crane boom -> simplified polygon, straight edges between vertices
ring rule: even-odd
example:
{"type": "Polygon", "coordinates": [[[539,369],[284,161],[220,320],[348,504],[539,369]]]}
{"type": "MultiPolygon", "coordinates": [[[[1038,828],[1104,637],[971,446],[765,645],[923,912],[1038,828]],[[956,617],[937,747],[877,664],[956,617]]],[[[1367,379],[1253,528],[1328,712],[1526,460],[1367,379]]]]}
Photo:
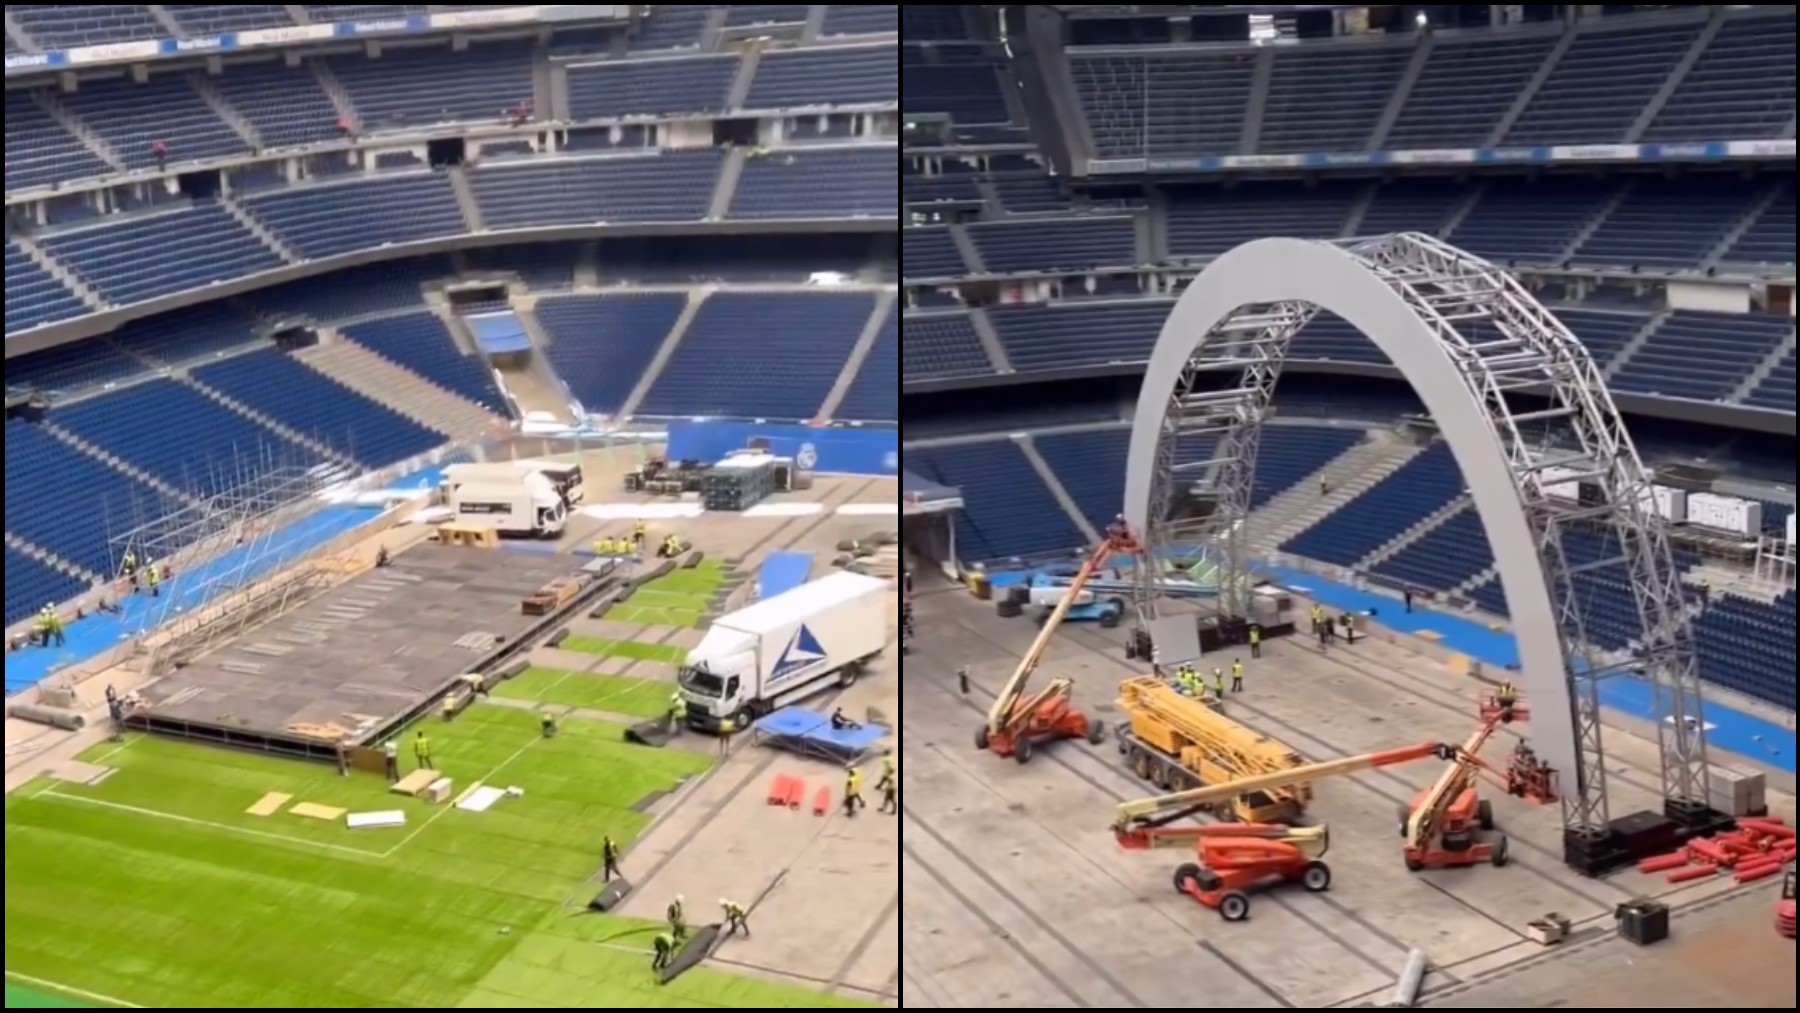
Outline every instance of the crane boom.
{"type": "Polygon", "coordinates": [[[1136,552],[1136,543],[1122,522],[1110,526],[1105,538],[1084,561],[1065,593],[1044,623],[1033,643],[995,700],[988,715],[987,727],[990,734],[996,736],[1003,734],[1010,723],[1030,709],[1017,707],[1052,638],[1088,582],[1113,554],[1136,552]]]}
{"type": "Polygon", "coordinates": [[[1116,810],[1115,831],[1123,832],[1147,824],[1173,821],[1194,810],[1252,792],[1278,790],[1298,784],[1429,758],[1454,759],[1458,754],[1456,747],[1434,742],[1421,744],[1326,761],[1122,804],[1116,810]]]}

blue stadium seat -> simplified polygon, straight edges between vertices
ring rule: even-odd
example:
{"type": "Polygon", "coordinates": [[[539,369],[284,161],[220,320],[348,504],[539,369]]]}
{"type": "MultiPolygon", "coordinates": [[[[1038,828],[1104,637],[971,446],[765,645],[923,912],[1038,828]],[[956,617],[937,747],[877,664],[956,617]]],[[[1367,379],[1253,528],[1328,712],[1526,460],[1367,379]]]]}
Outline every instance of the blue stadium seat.
{"type": "Polygon", "coordinates": [[[46,112],[41,103],[49,93],[35,90],[7,90],[5,111],[5,185],[8,193],[50,185],[63,181],[112,174],[112,168],[46,112]]]}
{"type": "Polygon", "coordinates": [[[1465,508],[1393,556],[1374,567],[1372,573],[1393,585],[1447,592],[1473,579],[1494,564],[1494,557],[1479,514],[1472,508],[1465,508]]]}
{"type": "Polygon", "coordinates": [[[1000,274],[1107,266],[1129,266],[1138,262],[1136,225],[1133,218],[1112,216],[989,223],[971,226],[968,231],[990,273],[1000,274]]]}
{"type": "Polygon", "coordinates": [[[1505,145],[1605,144],[1622,142],[1628,130],[1688,52],[1699,29],[1697,24],[1689,23],[1610,30],[1603,24],[1584,28],[1505,137],[1505,145]]]}
{"type": "Polygon", "coordinates": [[[435,124],[465,121],[494,121],[521,102],[529,102],[535,92],[533,80],[534,53],[529,43],[502,42],[477,43],[453,55],[447,46],[389,48],[373,59],[361,54],[325,57],[323,61],[351,97],[365,133],[403,127],[415,129],[435,124]]]}
{"type": "Polygon", "coordinates": [[[645,52],[697,48],[709,17],[715,8],[710,5],[660,5],[654,5],[631,39],[630,47],[633,52],[645,52]]]}
{"type": "Polygon", "coordinates": [[[903,378],[905,382],[982,376],[993,372],[993,368],[966,311],[907,314],[903,319],[903,340],[905,351],[903,362],[903,378]]]}
{"type": "Polygon", "coordinates": [[[722,113],[741,61],[735,56],[710,55],[678,60],[663,59],[571,65],[567,70],[571,118],[577,121],[645,116],[722,113]]]}
{"type": "Polygon", "coordinates": [[[1233,188],[1200,190],[1188,188],[1170,190],[1168,210],[1168,239],[1171,256],[1182,259],[1208,260],[1252,240],[1269,237],[1324,239],[1341,236],[1358,191],[1357,187],[1339,182],[1304,188],[1251,183],[1233,188]]]}
{"type": "Polygon", "coordinates": [[[1369,150],[1373,132],[1394,91],[1398,88],[1413,52],[1410,46],[1383,45],[1379,46],[1301,47],[1290,50],[1277,49],[1266,101],[1258,151],[1268,153],[1351,153],[1369,150]],[[1321,81],[1331,81],[1330,87],[1320,87],[1321,81]]]}
{"type": "Polygon", "coordinates": [[[351,325],[343,331],[349,339],[412,371],[439,386],[499,415],[509,415],[507,400],[497,384],[492,366],[462,351],[435,313],[422,312],[351,325]]]}
{"type": "Polygon", "coordinates": [[[1695,270],[1750,210],[1759,193],[1744,187],[1741,180],[1698,181],[1690,180],[1673,181],[1645,180],[1633,184],[1625,197],[1575,251],[1571,261],[1583,266],[1615,266],[1695,270]]]}
{"type": "Polygon", "coordinates": [[[842,402],[834,413],[836,418],[859,421],[896,422],[900,420],[899,395],[899,381],[901,358],[897,310],[890,314],[864,359],[842,402]]]}
{"type": "Polygon", "coordinates": [[[890,34],[898,32],[900,27],[899,16],[900,5],[866,4],[838,4],[830,6],[821,33],[825,37],[872,34],[890,34]]]}
{"type": "Polygon", "coordinates": [[[696,314],[682,340],[639,408],[639,414],[662,417],[707,416],[761,419],[808,420],[816,416],[873,311],[874,297],[864,293],[758,293],[722,292],[709,297],[696,314]],[[755,350],[745,347],[745,335],[755,335],[755,350]]]}
{"type": "Polygon", "coordinates": [[[252,275],[282,266],[279,258],[217,203],[207,202],[185,209],[44,236],[41,245],[116,305],[127,305],[252,275]]]}
{"type": "Polygon", "coordinates": [[[1085,366],[1146,362],[1173,304],[1165,300],[1134,299],[1091,303],[1012,305],[995,307],[987,311],[1011,364],[1018,372],[1035,372],[1085,366]]]}
{"type": "Polygon", "coordinates": [[[1525,90],[1553,49],[1558,37],[1549,33],[1509,39],[1474,33],[1461,38],[1449,36],[1437,40],[1384,144],[1388,150],[1484,148],[1519,94],[1525,90]]]}
{"type": "Polygon", "coordinates": [[[1795,327],[1790,317],[1761,314],[1725,314],[1679,311],[1671,315],[1636,353],[1626,360],[1610,384],[1617,391],[1701,401],[1719,401],[1729,396],[1795,327]]]}
{"type": "Polygon", "coordinates": [[[735,219],[783,219],[853,217],[895,218],[898,214],[895,189],[895,149],[888,147],[862,147],[780,152],[752,156],[744,163],[728,216],[735,219]]]}
{"type": "Polygon", "coordinates": [[[213,78],[212,82],[232,108],[241,113],[259,136],[264,148],[269,150],[321,143],[339,139],[338,114],[309,64],[290,69],[281,59],[263,63],[232,64],[228,71],[213,78]]]}
{"type": "Polygon", "coordinates": [[[1281,550],[1341,566],[1352,566],[1393,539],[1420,519],[1441,508],[1460,495],[1464,487],[1460,471],[1446,444],[1437,444],[1409,462],[1341,508],[1283,544],[1281,550]]]}
{"type": "Polygon", "coordinates": [[[1098,158],[1179,158],[1236,154],[1241,148],[1257,58],[1252,52],[1177,52],[1140,55],[1071,55],[1071,75],[1086,114],[1098,158]]]}
{"type": "Polygon", "coordinates": [[[1364,237],[1409,232],[1437,235],[1441,233],[1456,211],[1470,200],[1472,193],[1469,184],[1459,180],[1423,179],[1419,180],[1397,180],[1377,188],[1355,231],[1364,237]]]}
{"type": "Polygon", "coordinates": [[[6,381],[9,386],[21,386],[43,391],[75,391],[121,380],[145,371],[144,364],[125,355],[118,345],[103,338],[53,347],[9,360],[6,365],[6,381]]]}
{"type": "Polygon", "coordinates": [[[108,576],[114,572],[111,541],[171,512],[171,504],[156,490],[67,445],[38,426],[18,420],[6,422],[5,475],[10,494],[5,497],[5,530],[92,572],[108,576]]]}
{"type": "Polygon", "coordinates": [[[9,14],[38,46],[46,50],[59,50],[161,38],[170,34],[156,19],[148,5],[32,5],[10,5],[9,14]]]}
{"type": "Polygon", "coordinates": [[[1714,600],[1695,623],[1696,651],[1702,676],[1726,688],[1791,711],[1796,699],[1796,594],[1790,589],[1772,604],[1726,594],[1714,600]]]}
{"type": "Polygon", "coordinates": [[[39,267],[19,245],[8,239],[6,246],[6,334],[11,334],[42,325],[78,317],[87,312],[87,307],[61,282],[39,267]]]}
{"type": "Polygon", "coordinates": [[[370,468],[382,468],[431,450],[444,442],[444,437],[395,412],[344,387],[276,350],[249,353],[196,369],[192,376],[201,383],[370,468]]]}
{"type": "Polygon", "coordinates": [[[61,570],[47,566],[38,560],[7,545],[5,549],[5,624],[9,626],[34,614],[46,604],[59,603],[75,596],[85,589],[85,583],[61,570]]]}
{"type": "Polygon", "coordinates": [[[544,299],[537,304],[537,315],[551,339],[547,354],[572,395],[591,413],[611,415],[621,408],[655,357],[686,304],[686,296],[674,293],[575,295],[544,299]]]}
{"type": "Polygon", "coordinates": [[[904,454],[906,467],[917,474],[961,491],[966,507],[954,516],[958,556],[965,562],[997,562],[1015,558],[1031,560],[1066,556],[1083,547],[1086,539],[1054,499],[1019,447],[1007,440],[926,449],[907,447],[904,454]]]}
{"type": "Polygon", "coordinates": [[[468,230],[449,178],[441,173],[429,172],[294,187],[247,196],[243,205],[294,251],[309,259],[323,259],[361,250],[459,235],[468,230]]]}
{"type": "Polygon", "coordinates": [[[1513,263],[1541,265],[1560,263],[1568,246],[1578,237],[1584,226],[1602,212],[1617,191],[1618,183],[1577,179],[1528,181],[1498,180],[1488,183],[1478,201],[1449,238],[1454,245],[1504,266],[1513,263]]]}
{"type": "Polygon", "coordinates": [[[1642,140],[1654,143],[1705,142],[1777,137],[1795,115],[1796,18],[1790,7],[1783,17],[1741,16],[1729,18],[1647,129],[1642,140]]]}
{"type": "Polygon", "coordinates": [[[902,263],[907,278],[944,278],[961,277],[969,274],[969,268],[948,229],[938,228],[909,228],[902,231],[902,263]]]}
{"type": "Polygon", "coordinates": [[[248,153],[249,145],[204,99],[184,74],[161,74],[139,84],[125,78],[84,83],[80,90],[61,94],[58,100],[102,138],[129,169],[154,168],[158,160],[152,146],[159,141],[164,144],[170,164],[230,157],[248,153]]]}
{"type": "Polygon", "coordinates": [[[926,113],[944,115],[963,126],[1006,124],[1012,118],[1000,88],[1001,63],[994,57],[960,48],[952,50],[927,49],[916,46],[902,46],[903,87],[901,94],[902,113],[926,113]]]}
{"type": "Polygon", "coordinates": [[[1384,365],[1389,361],[1375,344],[1348,322],[1332,313],[1320,311],[1295,335],[1289,353],[1293,358],[1345,362],[1359,362],[1384,365]]]}
{"type": "Polygon", "coordinates": [[[1791,177],[1778,186],[1778,192],[1772,201],[1745,230],[1721,259],[1724,264],[1770,268],[1788,267],[1790,271],[1796,262],[1796,206],[1794,181],[1791,177]]]}
{"type": "Polygon", "coordinates": [[[114,454],[178,489],[203,498],[239,487],[282,467],[310,467],[320,462],[317,453],[293,443],[186,384],[169,379],[155,379],[54,411],[50,421],[88,442],[114,454]]]}
{"type": "Polygon", "coordinates": [[[899,69],[891,46],[848,46],[813,50],[775,51],[762,55],[744,107],[755,110],[793,109],[817,106],[893,106],[900,92],[899,69]]]}
{"type": "Polygon", "coordinates": [[[722,158],[719,152],[709,149],[643,153],[621,156],[506,163],[478,167],[470,175],[470,182],[489,228],[504,229],[607,223],[699,221],[709,210],[722,158]]]}
{"type": "Polygon", "coordinates": [[[164,10],[168,12],[186,33],[193,36],[204,36],[260,29],[290,27],[294,25],[285,5],[165,5],[164,10]]]}

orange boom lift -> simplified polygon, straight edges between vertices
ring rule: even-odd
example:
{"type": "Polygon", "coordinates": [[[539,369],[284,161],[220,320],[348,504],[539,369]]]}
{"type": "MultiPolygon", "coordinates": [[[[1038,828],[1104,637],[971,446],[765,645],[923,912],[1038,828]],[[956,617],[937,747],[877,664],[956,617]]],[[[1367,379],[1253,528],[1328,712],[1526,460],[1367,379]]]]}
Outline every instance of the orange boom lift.
{"type": "Polygon", "coordinates": [[[1086,585],[1114,554],[1137,554],[1139,546],[1122,519],[1109,527],[1105,539],[1087,558],[990,709],[987,722],[976,733],[976,748],[1015,758],[1021,764],[1028,762],[1039,742],[1081,738],[1097,743],[1104,735],[1104,725],[1072,706],[1072,680],[1058,677],[1043,689],[1029,696],[1025,690],[1053,636],[1086,585]]]}

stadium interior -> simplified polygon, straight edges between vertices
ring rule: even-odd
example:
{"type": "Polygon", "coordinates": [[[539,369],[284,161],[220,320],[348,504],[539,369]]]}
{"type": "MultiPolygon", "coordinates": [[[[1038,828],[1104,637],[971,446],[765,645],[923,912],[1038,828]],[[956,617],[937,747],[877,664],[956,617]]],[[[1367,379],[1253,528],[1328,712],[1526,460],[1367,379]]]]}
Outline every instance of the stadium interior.
{"type": "MultiPolygon", "coordinates": [[[[1717,764],[1748,764],[1791,793],[1795,693],[1795,9],[1790,5],[1484,5],[934,6],[903,10],[903,420],[921,579],[908,693],[908,763],[939,794],[908,815],[932,843],[908,859],[907,882],[951,884],[912,944],[930,950],[906,982],[936,1005],[1659,1006],[1698,1001],[1781,1007],[1792,999],[1693,971],[1708,962],[1787,975],[1792,950],[1769,951],[1767,890],[1749,916],[1756,930],[1663,962],[1622,954],[1516,964],[1445,941],[1462,917],[1524,921],[1493,880],[1430,880],[1468,910],[1439,910],[1430,930],[1373,898],[1410,896],[1406,879],[1372,878],[1362,850],[1350,857],[1370,893],[1314,906],[1299,898],[1252,929],[1212,930],[1184,896],[1161,901],[1169,859],[1144,874],[1083,834],[1098,807],[1146,793],[1110,748],[1069,741],[1019,779],[966,754],[965,729],[1048,654],[1021,707],[1066,698],[1125,734],[1143,728],[1111,686],[1144,670],[1140,642],[1109,630],[1143,606],[1143,574],[1086,594],[1051,645],[961,603],[941,579],[992,587],[1000,611],[1049,603],[1127,515],[1151,357],[1184,336],[1163,329],[1189,286],[1226,253],[1270,236],[1338,243],[1413,233],[1504,268],[1585,347],[1662,498],[1729,505],[1723,513],[1656,511],[1672,545],[1717,764]],[[951,900],[969,869],[1001,870],[971,905],[1029,943],[988,946],[951,900]],[[1391,979],[1414,946],[1430,953],[1425,999],[1387,1002],[1391,979]],[[940,930],[981,951],[983,975],[970,975],[927,937],[940,930]],[[1045,843],[1033,869],[1061,884],[1055,896],[1007,856],[1027,834],[1045,843]],[[1164,964],[1209,984],[1201,1002],[1164,964]],[[1013,813],[975,824],[967,809],[1013,813]]],[[[1399,647],[1317,658],[1293,648],[1251,665],[1249,694],[1215,693],[1224,713],[1313,757],[1352,753],[1372,722],[1405,742],[1447,698],[1473,718],[1468,656],[1498,681],[1521,665],[1496,556],[1458,460],[1400,368],[1345,319],[1320,311],[1284,346],[1270,414],[1262,419],[1243,545],[1258,576],[1320,606],[1373,618],[1399,647]],[[1461,637],[1448,670],[1440,647],[1461,637]]],[[[1618,534],[1602,523],[1562,536],[1572,580],[1559,604],[1582,615],[1586,651],[1627,658],[1647,636],[1618,534]]],[[[1228,413],[1244,354],[1177,380],[1156,479],[1192,474],[1196,499],[1237,459],[1173,422],[1184,399],[1228,413]]],[[[1506,393],[1534,446],[1578,446],[1563,412],[1542,387],[1506,393]]],[[[1628,678],[1601,690],[1608,721],[1643,735],[1658,718],[1648,694],[1627,700],[1628,678]]],[[[1363,779],[1333,811],[1338,835],[1392,797],[1363,779]]],[[[1471,318],[1462,333],[1496,345],[1517,335],[1471,318]]]]}

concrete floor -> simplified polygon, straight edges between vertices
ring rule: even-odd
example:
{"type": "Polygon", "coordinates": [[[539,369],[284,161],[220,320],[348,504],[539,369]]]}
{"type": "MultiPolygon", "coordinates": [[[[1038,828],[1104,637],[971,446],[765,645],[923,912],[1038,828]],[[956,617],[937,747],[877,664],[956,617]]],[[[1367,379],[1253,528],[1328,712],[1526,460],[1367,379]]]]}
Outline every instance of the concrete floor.
{"type": "MultiPolygon", "coordinates": [[[[796,983],[876,1002],[896,1003],[899,989],[900,898],[898,860],[899,820],[867,811],[848,819],[834,807],[825,818],[812,815],[811,793],[826,786],[838,800],[844,772],[833,765],[754,747],[740,735],[729,757],[705,777],[658,806],[658,823],[624,856],[623,871],[635,886],[621,913],[659,919],[672,898],[681,894],[694,920],[717,920],[719,899],[729,898],[748,907],[752,936],[725,941],[711,962],[722,968],[796,983]],[[786,772],[808,779],[807,805],[799,812],[767,805],[766,792],[773,777],[786,772]]],[[[837,542],[898,528],[898,484],[893,479],[821,478],[813,490],[779,498],[783,501],[824,503],[824,513],[797,518],[750,518],[711,513],[694,520],[651,522],[653,536],[672,531],[710,554],[742,559],[752,577],[763,556],[779,550],[815,551],[814,578],[830,573],[837,542]],[[894,518],[835,514],[846,503],[894,503],[894,518]]],[[[824,693],[805,706],[827,710],[840,705],[854,717],[873,710],[893,721],[899,710],[898,656],[895,652],[874,664],[852,688],[824,693]]],[[[630,521],[596,522],[584,518],[570,539],[624,534],[630,521]]],[[[624,503],[636,498],[598,485],[589,477],[588,503],[624,503]]],[[[656,665],[636,665],[629,674],[650,677],[656,665]]]]}
{"type": "MultiPolygon", "coordinates": [[[[1403,868],[1394,831],[1395,808],[1438,773],[1432,762],[1321,783],[1312,813],[1332,828],[1334,885],[1329,894],[1276,891],[1258,895],[1250,922],[1232,926],[1173,891],[1171,873],[1183,855],[1125,853],[1107,831],[1117,803],[1154,794],[1124,770],[1112,744],[1059,743],[1024,767],[974,750],[973,737],[996,690],[1036,632],[1030,622],[1002,620],[958,591],[926,593],[916,602],[919,635],[905,675],[906,705],[902,723],[907,800],[902,850],[905,893],[904,1005],[919,1008],[1138,1007],[1322,1008],[1383,1003],[1410,948],[1423,948],[1440,969],[1434,989],[1481,987],[1473,1005],[1521,1004],[1556,990],[1557,973],[1504,973],[1547,954],[1521,934],[1526,921],[1554,911],[1574,920],[1584,939],[1611,931],[1613,907],[1634,896],[1655,895],[1683,907],[1735,890],[1726,882],[1677,887],[1632,873],[1604,881],[1584,880],[1560,864],[1559,811],[1496,796],[1498,822],[1513,844],[1511,865],[1410,874],[1403,868]],[[969,665],[975,689],[966,699],[955,688],[955,670],[969,665]]],[[[1365,643],[1323,657],[1299,641],[1275,641],[1248,668],[1246,692],[1228,703],[1233,717],[1317,760],[1428,740],[1460,742],[1474,728],[1480,686],[1394,646],[1365,643]]],[[[1124,660],[1121,635],[1071,625],[1052,644],[1041,672],[1073,677],[1079,704],[1109,722],[1118,715],[1110,694],[1121,678],[1139,672],[1124,660]]],[[[1609,742],[1613,810],[1620,815],[1657,802],[1654,746],[1616,732],[1609,742]]],[[[1604,1005],[1572,987],[1586,976],[1566,969],[1620,960],[1612,947],[1569,949],[1555,960],[1569,995],[1552,1005],[1604,1005]]],[[[1680,1005],[1666,983],[1619,1005],[1680,1005]]],[[[1679,959],[1679,946],[1625,953],[1626,958],[1679,959]]],[[[1750,922],[1769,936],[1769,904],[1753,905],[1750,922]]],[[[1502,758],[1512,745],[1511,732],[1489,748],[1502,758]]],[[[1788,1005],[1751,1001],[1738,992],[1738,1006],[1788,1005]]],[[[1791,818],[1791,797],[1776,806],[1791,818]]]]}

